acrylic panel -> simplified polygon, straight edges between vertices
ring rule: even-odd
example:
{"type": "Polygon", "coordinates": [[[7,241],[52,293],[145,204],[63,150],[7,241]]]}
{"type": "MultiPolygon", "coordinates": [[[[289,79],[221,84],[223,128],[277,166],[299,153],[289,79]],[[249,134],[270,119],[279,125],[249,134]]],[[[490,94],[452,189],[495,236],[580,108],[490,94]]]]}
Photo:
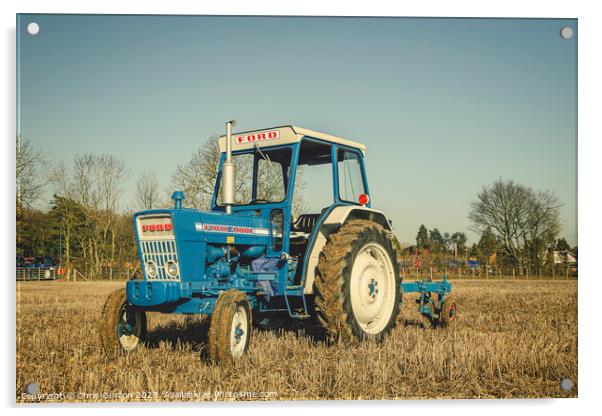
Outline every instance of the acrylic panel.
{"type": "Polygon", "coordinates": [[[577,358],[577,19],[555,19],[21,14],[17,15],[16,398],[17,403],[251,400],[354,400],[577,397],[577,358]]]}

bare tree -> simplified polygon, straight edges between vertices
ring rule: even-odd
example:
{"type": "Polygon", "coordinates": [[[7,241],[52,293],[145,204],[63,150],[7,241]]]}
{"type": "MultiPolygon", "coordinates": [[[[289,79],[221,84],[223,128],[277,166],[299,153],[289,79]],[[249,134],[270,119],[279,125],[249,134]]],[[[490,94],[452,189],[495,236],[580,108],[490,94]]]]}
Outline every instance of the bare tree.
{"type": "MultiPolygon", "coordinates": [[[[221,155],[217,134],[212,134],[207,142],[200,146],[186,165],[178,165],[176,171],[172,177],[172,183],[179,189],[185,192],[187,204],[195,208],[205,210],[209,208],[214,191],[214,187],[219,173],[219,164],[221,155]]],[[[235,200],[240,201],[250,201],[250,187],[253,163],[253,155],[248,155],[244,157],[236,157],[233,161],[236,167],[235,190],[235,200]]]]}
{"type": "Polygon", "coordinates": [[[92,276],[96,276],[100,268],[99,241],[99,231],[98,212],[100,208],[100,203],[94,182],[97,178],[98,170],[98,156],[93,154],[74,155],[73,164],[73,170],[71,180],[72,198],[80,204],[84,212],[84,228],[85,232],[81,232],[74,236],[77,240],[78,244],[81,248],[82,262],[85,268],[85,274],[92,276]]]}
{"type": "MultiPolygon", "coordinates": [[[[96,165],[98,170],[95,183],[96,187],[95,198],[100,202],[101,210],[97,212],[102,233],[102,244],[105,251],[104,255],[109,258],[109,278],[112,280],[115,258],[117,226],[115,219],[115,214],[118,209],[118,203],[122,193],[122,186],[129,173],[125,166],[124,161],[112,155],[104,154],[97,158],[96,165]]],[[[96,256],[97,264],[97,275],[100,271],[100,259],[96,256]]],[[[98,247],[96,247],[96,254],[98,257],[98,247]]]]}
{"type": "Polygon", "coordinates": [[[74,193],[73,184],[67,167],[64,162],[60,161],[52,170],[49,176],[49,180],[50,184],[54,187],[54,192],[58,195],[65,198],[74,199],[74,193]]]}
{"type": "Polygon", "coordinates": [[[92,154],[85,154],[83,155],[76,155],[74,158],[73,177],[72,179],[74,195],[73,196],[79,203],[86,207],[97,209],[99,208],[99,203],[97,195],[94,192],[94,182],[98,168],[97,163],[97,156],[92,154]]]}
{"type": "Polygon", "coordinates": [[[69,248],[72,239],[76,239],[78,245],[81,249],[82,261],[86,268],[86,272],[92,276],[99,276],[103,267],[108,267],[109,276],[112,276],[115,259],[116,247],[116,237],[119,233],[117,219],[123,183],[128,176],[128,172],[123,161],[112,155],[106,155],[84,154],[75,156],[71,173],[63,163],[59,164],[53,171],[51,178],[57,194],[77,203],[77,206],[67,204],[65,209],[80,209],[84,215],[84,222],[83,231],[74,234],[70,220],[72,216],[70,212],[63,212],[63,237],[67,240],[64,248],[66,260],[70,260],[69,248]]]}
{"type": "Polygon", "coordinates": [[[125,179],[129,176],[129,172],[126,167],[124,161],[112,155],[104,154],[100,156],[96,156],[96,164],[97,169],[95,185],[95,197],[101,205],[101,209],[105,211],[117,211],[118,207],[118,203],[122,194],[122,186],[125,179]]]}
{"type": "Polygon", "coordinates": [[[560,204],[556,196],[547,191],[532,192],[526,223],[522,235],[526,255],[530,264],[539,271],[545,259],[545,254],[548,247],[554,243],[560,231],[560,204]]]}
{"type": "Polygon", "coordinates": [[[137,203],[140,209],[149,210],[156,208],[160,204],[159,185],[156,175],[152,170],[143,174],[136,182],[136,197],[137,203]]]}
{"type": "Polygon", "coordinates": [[[220,152],[218,140],[218,136],[214,134],[210,136],[209,140],[199,147],[193,154],[190,161],[184,165],[178,165],[175,172],[172,176],[172,182],[177,189],[183,190],[187,198],[186,203],[191,206],[198,209],[206,209],[209,207],[218,173],[218,167],[220,159],[220,152]]]}
{"type": "Polygon", "coordinates": [[[19,247],[21,247],[23,230],[26,226],[24,218],[24,208],[31,208],[39,198],[48,182],[48,177],[41,172],[48,166],[49,161],[41,152],[34,149],[28,141],[21,141],[20,135],[16,138],[16,171],[15,175],[16,181],[16,242],[17,252],[20,253],[19,247]]]}
{"type": "Polygon", "coordinates": [[[18,135],[16,143],[16,175],[17,197],[17,205],[20,206],[30,207],[40,196],[44,188],[48,183],[48,177],[42,171],[48,167],[49,160],[39,151],[34,149],[29,141],[22,141],[18,135]]]}
{"type": "MultiPolygon", "coordinates": [[[[62,247],[62,252],[64,263],[62,266],[65,270],[65,277],[69,282],[71,275],[71,249],[73,238],[76,219],[74,204],[63,204],[63,206],[53,208],[59,218],[62,238],[64,243],[62,247]]],[[[67,168],[64,162],[59,162],[52,171],[49,177],[50,183],[55,187],[55,200],[57,195],[67,201],[73,200],[74,191],[71,179],[67,168]]]]}
{"type": "MultiPolygon", "coordinates": [[[[217,135],[213,134],[208,141],[199,147],[187,164],[178,166],[172,177],[172,185],[185,192],[187,204],[198,209],[209,209],[219,171],[219,164],[221,155],[217,135]]],[[[258,173],[258,198],[269,200],[285,194],[284,184],[281,167],[278,163],[272,162],[266,157],[267,161],[262,159],[258,173]]],[[[235,200],[241,203],[248,203],[251,199],[253,164],[254,156],[251,154],[234,157],[233,160],[236,168],[235,187],[235,200]]],[[[301,210],[305,209],[301,192],[296,192],[294,197],[295,201],[295,208],[301,210]]],[[[302,176],[303,169],[298,169],[297,174],[297,185],[301,191],[305,186],[302,176]]]]}
{"type": "Polygon", "coordinates": [[[471,210],[468,217],[471,222],[475,231],[482,232],[490,226],[499,239],[507,255],[521,268],[527,265],[538,268],[541,264],[541,256],[547,244],[553,241],[560,230],[559,211],[560,205],[556,197],[548,192],[538,192],[528,187],[509,181],[498,180],[489,187],[485,187],[478,193],[476,201],[471,202],[471,210]]]}

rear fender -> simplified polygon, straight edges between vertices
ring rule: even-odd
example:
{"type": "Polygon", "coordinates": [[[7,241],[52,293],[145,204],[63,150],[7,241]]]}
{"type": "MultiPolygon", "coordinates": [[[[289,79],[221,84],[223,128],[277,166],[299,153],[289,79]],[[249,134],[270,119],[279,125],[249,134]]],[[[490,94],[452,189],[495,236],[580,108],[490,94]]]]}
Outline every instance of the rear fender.
{"type": "Polygon", "coordinates": [[[312,236],[309,247],[310,252],[308,257],[306,257],[307,266],[304,278],[304,294],[314,294],[313,288],[315,279],[315,274],[319,259],[320,254],[330,234],[337,231],[345,222],[355,219],[365,219],[373,221],[383,226],[387,231],[392,232],[391,224],[383,212],[369,208],[358,206],[340,206],[333,209],[323,222],[320,225],[317,231],[312,236]]]}

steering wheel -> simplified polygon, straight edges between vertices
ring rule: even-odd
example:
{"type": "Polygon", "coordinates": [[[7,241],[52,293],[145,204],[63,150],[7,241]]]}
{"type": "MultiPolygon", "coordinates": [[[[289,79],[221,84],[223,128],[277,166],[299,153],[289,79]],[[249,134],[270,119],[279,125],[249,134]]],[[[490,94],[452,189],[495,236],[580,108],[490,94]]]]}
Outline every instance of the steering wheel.
{"type": "Polygon", "coordinates": [[[258,203],[256,202],[263,203],[269,203],[273,202],[266,199],[261,198],[251,199],[250,203],[258,203]]]}

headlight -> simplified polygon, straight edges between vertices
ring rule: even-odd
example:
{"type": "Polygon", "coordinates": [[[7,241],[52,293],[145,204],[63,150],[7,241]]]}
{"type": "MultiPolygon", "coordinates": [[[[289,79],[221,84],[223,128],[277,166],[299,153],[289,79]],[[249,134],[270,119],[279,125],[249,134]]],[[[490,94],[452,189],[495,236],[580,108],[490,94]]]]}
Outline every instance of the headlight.
{"type": "Polygon", "coordinates": [[[168,261],[166,265],[166,273],[171,277],[176,277],[178,273],[178,266],[176,262],[174,261],[168,261]]]}
{"type": "Polygon", "coordinates": [[[150,261],[145,264],[145,268],[146,272],[149,277],[153,278],[157,276],[157,267],[155,263],[151,261],[150,261]]]}

